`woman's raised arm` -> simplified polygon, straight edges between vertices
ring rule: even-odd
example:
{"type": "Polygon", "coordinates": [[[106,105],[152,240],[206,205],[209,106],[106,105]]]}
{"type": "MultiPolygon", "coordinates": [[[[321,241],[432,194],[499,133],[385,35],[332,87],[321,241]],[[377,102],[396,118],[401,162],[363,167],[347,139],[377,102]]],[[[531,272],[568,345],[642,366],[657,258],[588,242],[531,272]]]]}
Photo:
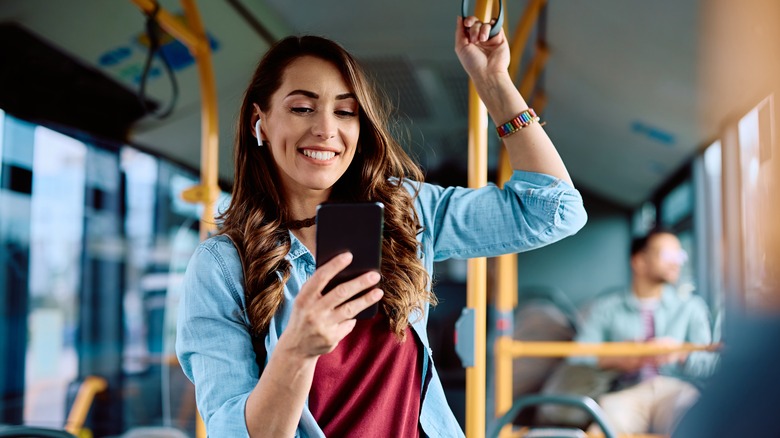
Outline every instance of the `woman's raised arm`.
{"type": "MultiPolygon", "coordinates": [[[[515,119],[530,108],[515,86],[508,72],[510,52],[507,40],[502,29],[495,37],[488,39],[490,25],[480,22],[474,16],[465,18],[458,17],[455,36],[455,51],[462,65],[470,77],[496,126],[500,126],[515,119]]],[[[502,138],[507,149],[513,169],[547,174],[563,180],[573,186],[571,179],[565,166],[552,142],[540,124],[534,120],[521,129],[510,128],[511,133],[502,138]]],[[[521,125],[526,122],[522,119],[515,125],[521,125]]],[[[530,113],[525,113],[526,120],[530,113]]]]}

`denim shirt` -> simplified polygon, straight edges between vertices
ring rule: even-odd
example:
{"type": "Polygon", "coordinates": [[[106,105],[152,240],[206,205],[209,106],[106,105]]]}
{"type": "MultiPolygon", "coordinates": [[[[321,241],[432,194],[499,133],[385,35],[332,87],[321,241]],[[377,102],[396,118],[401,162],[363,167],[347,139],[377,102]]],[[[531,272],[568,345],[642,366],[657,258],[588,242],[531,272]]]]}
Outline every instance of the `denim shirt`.
{"type": "MultiPolygon", "coordinates": [[[[643,338],[644,324],[639,300],[629,290],[607,295],[598,299],[590,306],[587,318],[576,336],[576,341],[588,343],[617,342],[628,342],[643,338]]],[[[712,330],[708,308],[702,298],[694,295],[681,298],[672,287],[666,287],[654,313],[655,338],[670,338],[682,342],[698,344],[710,344],[712,340],[712,330]]],[[[660,374],[698,383],[713,373],[718,361],[718,354],[713,352],[697,351],[689,354],[685,362],[681,364],[665,364],[658,369],[660,374]]],[[[569,362],[596,366],[597,357],[570,357],[569,362]]]]}
{"type": "MultiPolygon", "coordinates": [[[[259,372],[251,342],[240,257],[228,237],[216,236],[205,241],[197,248],[187,268],[177,322],[176,352],[184,372],[195,385],[197,404],[210,437],[248,437],[245,418],[245,404],[250,393],[257,384],[259,372]]],[[[424,268],[432,275],[434,262],[450,258],[484,257],[529,250],[549,244],[575,233],[586,223],[586,215],[580,194],[568,184],[551,176],[530,172],[516,171],[502,190],[492,184],[478,189],[455,187],[446,188],[424,183],[405,183],[409,191],[420,188],[414,204],[423,229],[418,236],[424,268]]],[[[424,360],[424,387],[419,421],[424,433],[431,437],[458,437],[464,435],[447,403],[440,379],[432,362],[426,328],[428,313],[426,305],[423,317],[414,313],[409,319],[424,360]]],[[[301,287],[315,271],[315,259],[302,243],[290,233],[291,247],[287,257],[291,264],[290,276],[284,288],[284,302],[272,319],[265,343],[269,359],[289,319],[293,301],[301,287]]],[[[323,433],[306,405],[303,410],[296,435],[303,437],[324,437],[323,433]]]]}

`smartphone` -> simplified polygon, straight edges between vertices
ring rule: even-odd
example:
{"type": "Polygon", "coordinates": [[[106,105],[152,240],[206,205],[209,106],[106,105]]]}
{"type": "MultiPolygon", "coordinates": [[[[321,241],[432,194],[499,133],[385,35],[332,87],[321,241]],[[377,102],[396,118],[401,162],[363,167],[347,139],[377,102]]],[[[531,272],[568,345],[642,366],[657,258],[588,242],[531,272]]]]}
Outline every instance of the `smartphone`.
{"type": "MultiPolygon", "coordinates": [[[[327,293],[339,284],[357,277],[369,271],[381,272],[381,257],[382,237],[384,221],[384,204],[377,202],[361,202],[359,203],[323,203],[318,206],[316,218],[316,256],[317,268],[326,263],[334,257],[348,251],[353,254],[353,259],[350,265],[335,276],[326,286],[322,293],[327,293]]],[[[378,311],[378,302],[355,316],[359,319],[367,319],[373,317],[378,311]]],[[[366,293],[376,286],[372,287],[355,295],[354,299],[366,293]]]]}

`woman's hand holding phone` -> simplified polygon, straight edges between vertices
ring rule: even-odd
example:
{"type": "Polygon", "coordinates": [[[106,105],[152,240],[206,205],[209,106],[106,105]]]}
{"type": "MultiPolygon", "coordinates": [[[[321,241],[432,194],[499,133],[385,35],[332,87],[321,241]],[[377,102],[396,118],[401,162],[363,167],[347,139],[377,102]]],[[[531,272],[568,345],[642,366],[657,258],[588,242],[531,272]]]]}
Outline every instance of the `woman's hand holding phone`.
{"type": "Polygon", "coordinates": [[[351,332],[356,323],[355,316],[381,299],[383,292],[376,287],[364,295],[352,300],[355,295],[379,283],[380,275],[376,272],[368,272],[336,286],[328,294],[322,294],[325,287],[334,277],[352,262],[352,254],[347,252],[335,257],[318,268],[311,277],[302,287],[293,304],[293,308],[288,325],[280,339],[277,348],[281,347],[301,359],[310,359],[333,351],[341,339],[351,332]]]}

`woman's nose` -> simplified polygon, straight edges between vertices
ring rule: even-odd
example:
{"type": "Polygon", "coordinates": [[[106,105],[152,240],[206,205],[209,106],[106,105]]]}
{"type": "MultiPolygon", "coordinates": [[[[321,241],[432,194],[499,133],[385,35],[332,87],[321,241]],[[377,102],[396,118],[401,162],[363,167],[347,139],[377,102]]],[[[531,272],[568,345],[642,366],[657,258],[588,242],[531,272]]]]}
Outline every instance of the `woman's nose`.
{"type": "Polygon", "coordinates": [[[316,119],[312,129],[313,134],[321,138],[326,140],[335,137],[336,133],[336,124],[334,120],[327,114],[321,113],[316,119]]]}

